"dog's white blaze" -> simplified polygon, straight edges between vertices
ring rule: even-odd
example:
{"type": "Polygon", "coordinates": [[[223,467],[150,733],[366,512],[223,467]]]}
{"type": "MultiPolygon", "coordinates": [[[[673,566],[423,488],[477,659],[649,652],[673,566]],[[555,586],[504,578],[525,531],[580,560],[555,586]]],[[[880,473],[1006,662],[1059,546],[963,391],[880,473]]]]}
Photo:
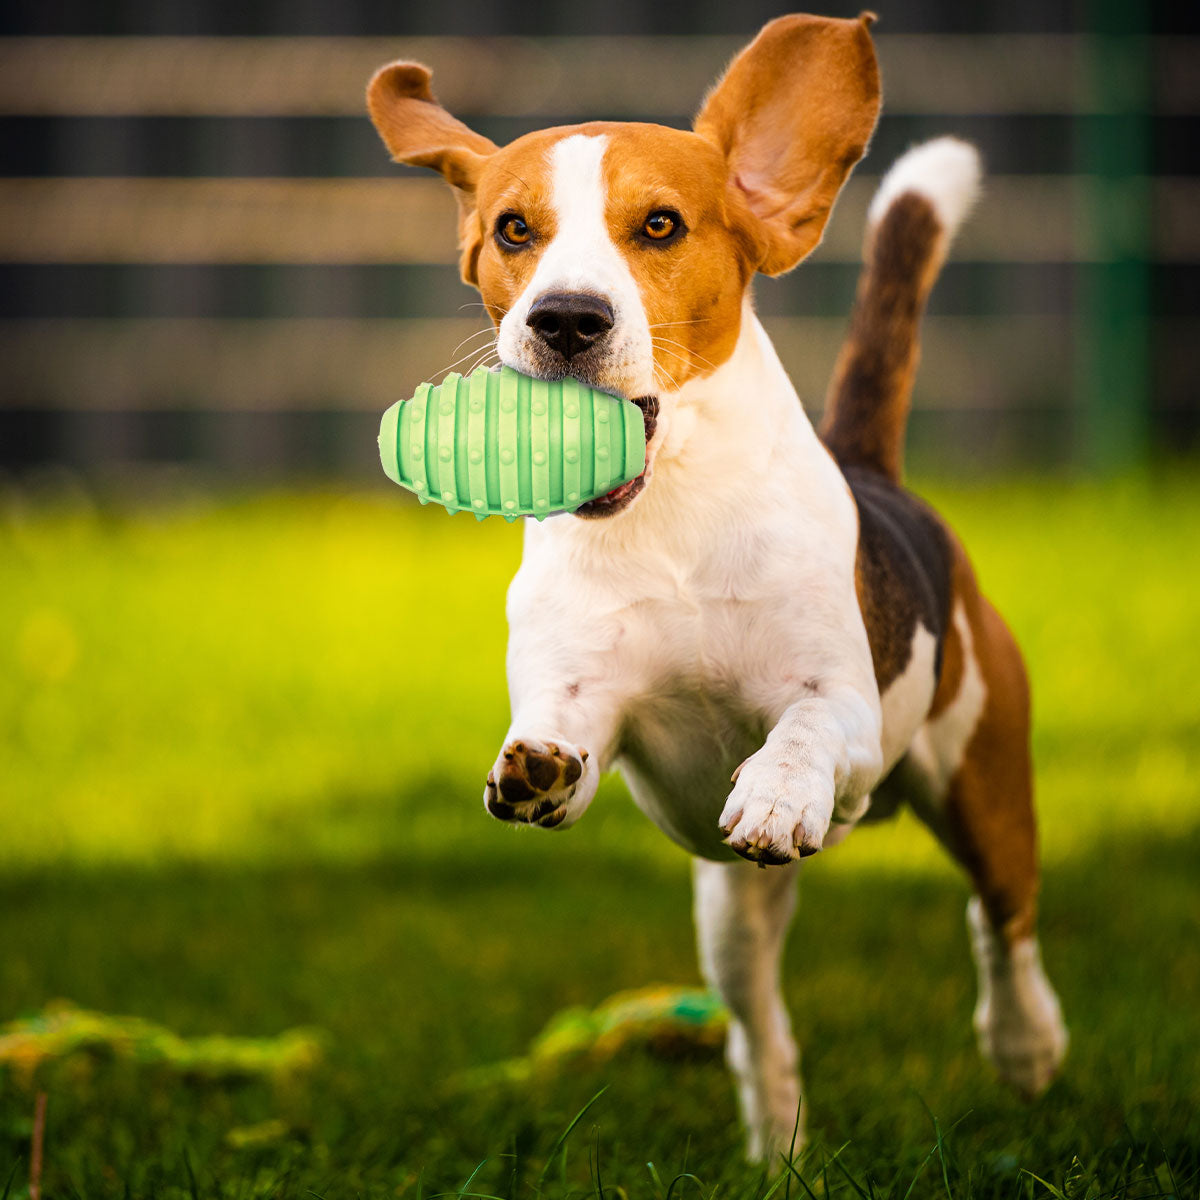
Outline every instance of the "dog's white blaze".
{"type": "Polygon", "coordinates": [[[967,746],[977,727],[986,702],[987,690],[974,650],[971,632],[963,607],[960,603],[955,607],[953,619],[961,641],[963,653],[963,673],[957,696],[940,714],[923,725],[912,740],[910,754],[915,765],[927,779],[932,798],[939,801],[945,798],[952,778],[963,760],[967,746]]]}
{"type": "Polygon", "coordinates": [[[550,158],[552,196],[557,229],[528,285],[501,322],[497,347],[501,361],[518,370],[531,371],[537,369],[531,351],[536,336],[525,323],[531,305],[547,292],[588,292],[609,301],[616,320],[607,340],[601,384],[630,396],[655,393],[652,351],[648,323],[639,289],[628,265],[611,238],[605,218],[606,194],[602,167],[608,138],[574,133],[553,145],[550,158]]]}

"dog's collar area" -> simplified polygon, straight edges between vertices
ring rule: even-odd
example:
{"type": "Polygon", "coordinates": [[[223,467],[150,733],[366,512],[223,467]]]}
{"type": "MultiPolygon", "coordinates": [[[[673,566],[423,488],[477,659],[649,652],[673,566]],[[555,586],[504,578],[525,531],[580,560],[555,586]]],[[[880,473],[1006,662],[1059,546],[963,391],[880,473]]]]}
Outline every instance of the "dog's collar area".
{"type": "MultiPolygon", "coordinates": [[[[626,508],[645,486],[646,474],[644,470],[634,479],[620,485],[608,493],[584,504],[577,509],[575,515],[587,518],[602,518],[612,516],[626,508]]],[[[659,412],[659,401],[657,396],[642,396],[631,400],[642,412],[645,431],[645,441],[648,448],[655,431],[659,412]]]]}

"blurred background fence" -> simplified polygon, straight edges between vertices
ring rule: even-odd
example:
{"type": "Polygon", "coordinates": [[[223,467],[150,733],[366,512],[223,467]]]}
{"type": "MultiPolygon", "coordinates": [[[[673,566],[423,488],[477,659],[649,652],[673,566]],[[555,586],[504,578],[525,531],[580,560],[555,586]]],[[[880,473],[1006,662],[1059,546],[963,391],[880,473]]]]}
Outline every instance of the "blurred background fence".
{"type": "MultiPolygon", "coordinates": [[[[293,4],[60,1],[54,5],[10,4],[0,30],[0,467],[21,471],[59,463],[97,474],[167,462],[238,479],[323,474],[379,479],[373,443],[380,411],[457,360],[465,338],[484,325],[454,266],[453,201],[438,179],[391,165],[363,112],[364,83],[378,64],[403,55],[431,64],[440,100],[498,143],[548,124],[617,117],[684,125],[731,53],[782,7],[697,3],[678,13],[621,1],[585,8],[458,0],[422,8],[367,0],[308,0],[293,4]]],[[[913,458],[947,471],[1061,465],[1109,468],[1200,442],[1198,363],[1200,39],[1174,9],[1128,2],[979,4],[923,0],[882,5],[877,41],[885,79],[885,114],[869,156],[850,183],[819,252],[793,276],[758,284],[759,307],[811,412],[818,412],[853,294],[863,217],[876,178],[910,142],[947,131],[976,141],[988,162],[987,192],[933,300],[912,430],[913,458]]],[[[826,4],[824,10],[851,16],[857,6],[826,4]]]]}

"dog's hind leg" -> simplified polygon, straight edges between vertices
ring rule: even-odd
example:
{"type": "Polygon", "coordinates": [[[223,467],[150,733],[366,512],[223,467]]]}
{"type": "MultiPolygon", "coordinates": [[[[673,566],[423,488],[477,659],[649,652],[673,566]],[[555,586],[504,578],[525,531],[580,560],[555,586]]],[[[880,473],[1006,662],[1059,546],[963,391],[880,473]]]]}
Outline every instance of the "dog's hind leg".
{"type": "MultiPolygon", "coordinates": [[[[726,1055],[736,1082],[742,1115],[747,1130],[749,1158],[758,1160],[790,1145],[801,1105],[797,1051],[780,991],[780,961],[786,933],[795,904],[796,863],[764,870],[745,862],[721,863],[698,859],[694,861],[695,913],[700,962],[707,981],[717,990],[731,1013],[726,1055]]],[[[803,1117],[800,1113],[796,1144],[803,1142],[803,1117]]]]}
{"type": "Polygon", "coordinates": [[[1028,1097],[1038,1094],[1051,1083],[1067,1050],[1068,1038],[1057,997],[1044,972],[1036,933],[1038,869],[1030,751],[1028,687],[1019,649],[999,615],[963,575],[961,562],[955,589],[960,599],[946,644],[945,664],[933,715],[916,739],[909,759],[926,758],[927,773],[941,784],[929,799],[913,807],[968,872],[976,891],[966,913],[980,985],[974,1023],[980,1049],[1004,1081],[1028,1097]]]}

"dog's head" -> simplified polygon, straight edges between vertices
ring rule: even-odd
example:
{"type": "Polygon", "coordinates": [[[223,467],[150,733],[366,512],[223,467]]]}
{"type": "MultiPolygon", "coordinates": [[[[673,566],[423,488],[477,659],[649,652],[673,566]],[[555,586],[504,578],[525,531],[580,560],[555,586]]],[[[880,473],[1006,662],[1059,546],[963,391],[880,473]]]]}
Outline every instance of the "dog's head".
{"type": "MultiPolygon", "coordinates": [[[[880,107],[878,74],[866,14],[856,21],[790,15],[773,21],[739,54],[707,97],[691,132],[648,124],[604,122],[550,129],[526,135],[501,148],[451,116],[433,97],[430,71],[420,64],[398,61],[379,70],[367,87],[370,116],[396,162],[434,168],[452,185],[458,201],[462,277],[477,288],[498,331],[497,349],[502,363],[541,379],[574,376],[592,386],[639,402],[647,418],[648,463],[654,462],[654,416],[688,380],[711,372],[732,355],[740,330],[743,295],[755,271],[777,275],[797,265],[819,242],[840,188],[867,145],[880,107]]],[[[629,505],[645,481],[641,478],[580,510],[582,515],[609,515],[629,505]]]]}

